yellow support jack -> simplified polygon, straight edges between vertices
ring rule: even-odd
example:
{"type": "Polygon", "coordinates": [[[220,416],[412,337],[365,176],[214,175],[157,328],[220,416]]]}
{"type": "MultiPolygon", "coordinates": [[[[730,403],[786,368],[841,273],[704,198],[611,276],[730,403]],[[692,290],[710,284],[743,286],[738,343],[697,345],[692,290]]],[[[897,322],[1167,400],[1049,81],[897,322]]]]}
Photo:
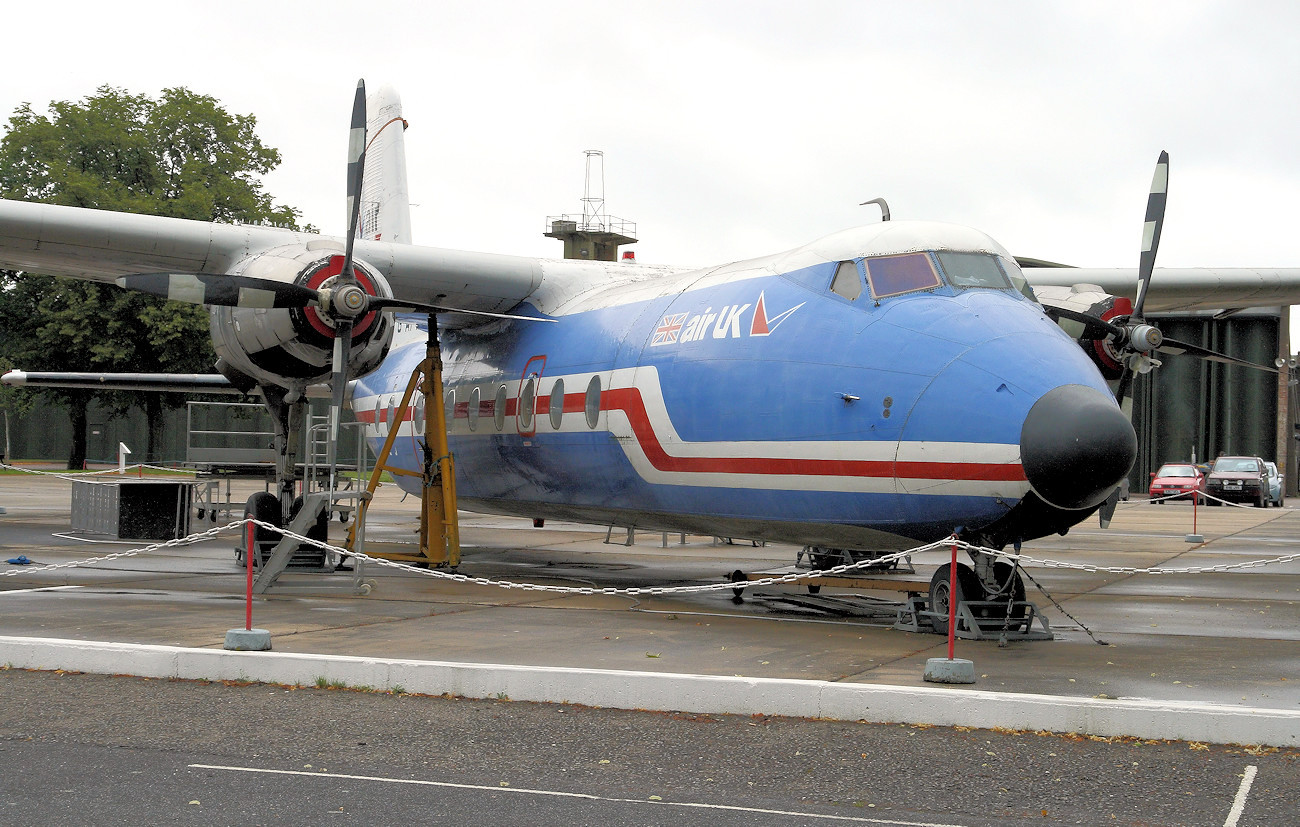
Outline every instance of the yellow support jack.
{"type": "Polygon", "coordinates": [[[354,521],[349,529],[346,547],[355,552],[358,539],[364,537],[364,521],[374,492],[384,471],[393,476],[421,477],[421,516],[419,552],[414,554],[391,552],[367,552],[370,556],[410,563],[422,567],[447,567],[454,570],[461,564],[456,500],[454,460],[448,447],[446,414],[442,381],[442,365],[438,341],[436,313],[428,316],[428,341],[425,358],[413,373],[398,407],[396,423],[390,423],[389,433],[378,455],[366,489],[361,495],[354,521]],[[389,460],[398,431],[394,424],[404,421],[417,387],[425,399],[423,454],[423,468],[417,471],[390,465],[389,460]]]}

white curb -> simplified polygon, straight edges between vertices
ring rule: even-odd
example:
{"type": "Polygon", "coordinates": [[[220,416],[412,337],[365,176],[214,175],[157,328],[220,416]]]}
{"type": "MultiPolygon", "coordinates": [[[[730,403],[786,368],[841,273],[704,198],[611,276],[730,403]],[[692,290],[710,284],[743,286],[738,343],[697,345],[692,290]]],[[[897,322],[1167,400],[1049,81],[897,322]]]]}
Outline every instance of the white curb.
{"type": "Polygon", "coordinates": [[[734,677],[628,671],[424,661],[292,653],[240,651],[22,637],[0,636],[0,664],[16,668],[186,679],[245,680],[310,686],[321,680],[350,687],[437,695],[445,693],[472,698],[507,698],[518,701],[572,703],[611,708],[745,715],[757,714],[838,720],[1002,728],[1214,743],[1300,747],[1300,711],[1144,700],[1111,700],[926,687],[902,687],[807,680],[734,677]]]}

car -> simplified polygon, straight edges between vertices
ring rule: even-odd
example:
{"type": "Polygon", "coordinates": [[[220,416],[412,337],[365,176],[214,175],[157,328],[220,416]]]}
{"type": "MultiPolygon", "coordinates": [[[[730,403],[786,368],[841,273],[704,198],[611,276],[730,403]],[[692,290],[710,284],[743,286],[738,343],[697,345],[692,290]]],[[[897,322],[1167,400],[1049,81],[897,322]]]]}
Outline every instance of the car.
{"type": "Polygon", "coordinates": [[[1152,473],[1149,488],[1150,501],[1154,504],[1162,504],[1173,498],[1189,498],[1192,492],[1196,492],[1197,502],[1202,502],[1201,492],[1205,490],[1206,480],[1205,476],[1196,465],[1189,463],[1166,463],[1152,473]]]}
{"type": "Polygon", "coordinates": [[[1209,505],[1216,506],[1224,502],[1251,503],[1260,508],[1267,507],[1269,500],[1267,473],[1264,460],[1260,457],[1242,456],[1224,456],[1217,458],[1207,478],[1205,489],[1209,505]]]}
{"type": "Polygon", "coordinates": [[[1268,496],[1269,504],[1278,507],[1283,507],[1284,503],[1284,479],[1276,464],[1272,462],[1265,462],[1267,474],[1269,495],[1268,496]]]}

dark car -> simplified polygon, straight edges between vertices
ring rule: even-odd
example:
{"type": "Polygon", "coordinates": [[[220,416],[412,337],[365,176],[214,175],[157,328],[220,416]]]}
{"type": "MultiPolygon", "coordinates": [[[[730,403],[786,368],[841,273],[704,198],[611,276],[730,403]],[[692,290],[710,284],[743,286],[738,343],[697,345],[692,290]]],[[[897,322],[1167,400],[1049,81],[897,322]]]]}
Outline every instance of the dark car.
{"type": "Polygon", "coordinates": [[[1169,499],[1177,497],[1188,498],[1195,492],[1199,502],[1200,493],[1205,489],[1205,477],[1197,466],[1190,463],[1166,463],[1151,475],[1149,490],[1150,501],[1155,504],[1162,504],[1169,499]]]}
{"type": "Polygon", "coordinates": [[[1208,496],[1208,504],[1212,506],[1220,505],[1220,501],[1251,503],[1260,508],[1268,506],[1269,492],[1265,462],[1260,457],[1234,456],[1223,456],[1216,460],[1207,479],[1205,491],[1208,496]]]}

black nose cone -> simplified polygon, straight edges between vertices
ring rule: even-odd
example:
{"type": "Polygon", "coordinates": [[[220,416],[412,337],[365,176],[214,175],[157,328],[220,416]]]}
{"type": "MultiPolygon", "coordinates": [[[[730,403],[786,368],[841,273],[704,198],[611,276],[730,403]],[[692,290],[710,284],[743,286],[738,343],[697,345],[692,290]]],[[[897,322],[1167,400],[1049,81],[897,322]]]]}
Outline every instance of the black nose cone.
{"type": "Polygon", "coordinates": [[[1053,389],[1036,402],[1026,418],[1021,435],[1021,458],[1028,482],[1039,497],[1049,504],[1064,509],[1084,509],[1100,505],[1129,470],[1135,460],[1137,444],[1134,430],[1111,396],[1091,387],[1079,385],[1067,385],[1053,389]]]}

